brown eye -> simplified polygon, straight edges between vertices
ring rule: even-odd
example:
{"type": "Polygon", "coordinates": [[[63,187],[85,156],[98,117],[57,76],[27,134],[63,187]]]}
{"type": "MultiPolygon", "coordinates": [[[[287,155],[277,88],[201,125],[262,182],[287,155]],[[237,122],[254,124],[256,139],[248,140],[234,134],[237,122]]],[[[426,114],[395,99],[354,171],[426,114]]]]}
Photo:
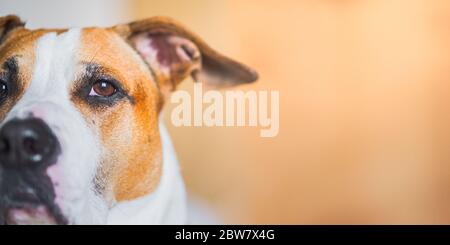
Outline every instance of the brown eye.
{"type": "Polygon", "coordinates": [[[101,80],[96,82],[95,82],[89,94],[90,96],[94,96],[109,97],[115,94],[117,90],[115,86],[111,83],[105,80],[101,80]]]}

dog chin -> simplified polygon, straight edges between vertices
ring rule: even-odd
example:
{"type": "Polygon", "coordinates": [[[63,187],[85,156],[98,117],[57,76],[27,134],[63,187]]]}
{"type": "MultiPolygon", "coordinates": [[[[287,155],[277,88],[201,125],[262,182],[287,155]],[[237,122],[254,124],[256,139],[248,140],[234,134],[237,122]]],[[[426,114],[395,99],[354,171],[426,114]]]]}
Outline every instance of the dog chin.
{"type": "Polygon", "coordinates": [[[41,206],[30,208],[17,208],[11,209],[6,212],[6,224],[11,225],[52,225],[61,224],[57,220],[45,206],[41,205],[41,206]]]}

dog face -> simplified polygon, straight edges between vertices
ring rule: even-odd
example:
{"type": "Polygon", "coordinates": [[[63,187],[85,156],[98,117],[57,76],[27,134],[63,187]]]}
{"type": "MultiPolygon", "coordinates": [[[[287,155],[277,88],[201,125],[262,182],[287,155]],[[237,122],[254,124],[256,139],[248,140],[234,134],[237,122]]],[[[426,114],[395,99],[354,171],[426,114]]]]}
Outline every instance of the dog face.
{"type": "Polygon", "coordinates": [[[104,223],[110,209],[119,202],[128,201],[150,194],[158,185],[162,169],[162,152],[158,126],[160,112],[164,101],[177,84],[190,75],[197,79],[216,86],[226,86],[254,81],[258,77],[252,70],[215,52],[194,34],[174,21],[164,18],[154,18],[108,28],[95,28],[56,30],[27,30],[17,16],[0,17],[0,117],[1,121],[0,138],[0,223],[30,224],[35,223],[77,224],[104,223]]]}

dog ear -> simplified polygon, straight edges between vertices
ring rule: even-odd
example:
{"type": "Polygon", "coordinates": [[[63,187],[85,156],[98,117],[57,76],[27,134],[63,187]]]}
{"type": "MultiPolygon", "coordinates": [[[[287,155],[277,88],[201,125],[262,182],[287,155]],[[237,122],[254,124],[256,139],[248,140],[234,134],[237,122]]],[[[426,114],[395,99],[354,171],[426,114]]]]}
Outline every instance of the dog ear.
{"type": "Polygon", "coordinates": [[[169,85],[171,90],[175,89],[179,82],[191,75],[195,81],[200,81],[216,87],[225,87],[245,83],[250,83],[256,81],[258,77],[257,73],[248,67],[225,56],[220,54],[211,48],[201,39],[195,34],[180,24],[171,19],[163,17],[155,17],[148,19],[114,27],[119,34],[126,39],[148,64],[158,78],[169,85]]]}
{"type": "Polygon", "coordinates": [[[4,41],[9,33],[16,28],[21,27],[22,27],[26,24],[25,23],[21,21],[19,17],[14,15],[8,15],[6,16],[0,17],[0,44],[4,41]]]}

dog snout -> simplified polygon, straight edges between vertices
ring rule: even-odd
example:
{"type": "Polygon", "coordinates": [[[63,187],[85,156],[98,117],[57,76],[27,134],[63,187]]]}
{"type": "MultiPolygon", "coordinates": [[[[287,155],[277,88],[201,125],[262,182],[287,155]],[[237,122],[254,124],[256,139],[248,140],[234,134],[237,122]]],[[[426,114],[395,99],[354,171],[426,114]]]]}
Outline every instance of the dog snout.
{"type": "Polygon", "coordinates": [[[59,151],[59,144],[57,139],[50,128],[43,120],[35,118],[29,118],[27,119],[13,119],[4,124],[0,131],[0,162],[5,168],[10,167],[32,167],[52,164],[56,161],[56,157],[59,151]]]}

